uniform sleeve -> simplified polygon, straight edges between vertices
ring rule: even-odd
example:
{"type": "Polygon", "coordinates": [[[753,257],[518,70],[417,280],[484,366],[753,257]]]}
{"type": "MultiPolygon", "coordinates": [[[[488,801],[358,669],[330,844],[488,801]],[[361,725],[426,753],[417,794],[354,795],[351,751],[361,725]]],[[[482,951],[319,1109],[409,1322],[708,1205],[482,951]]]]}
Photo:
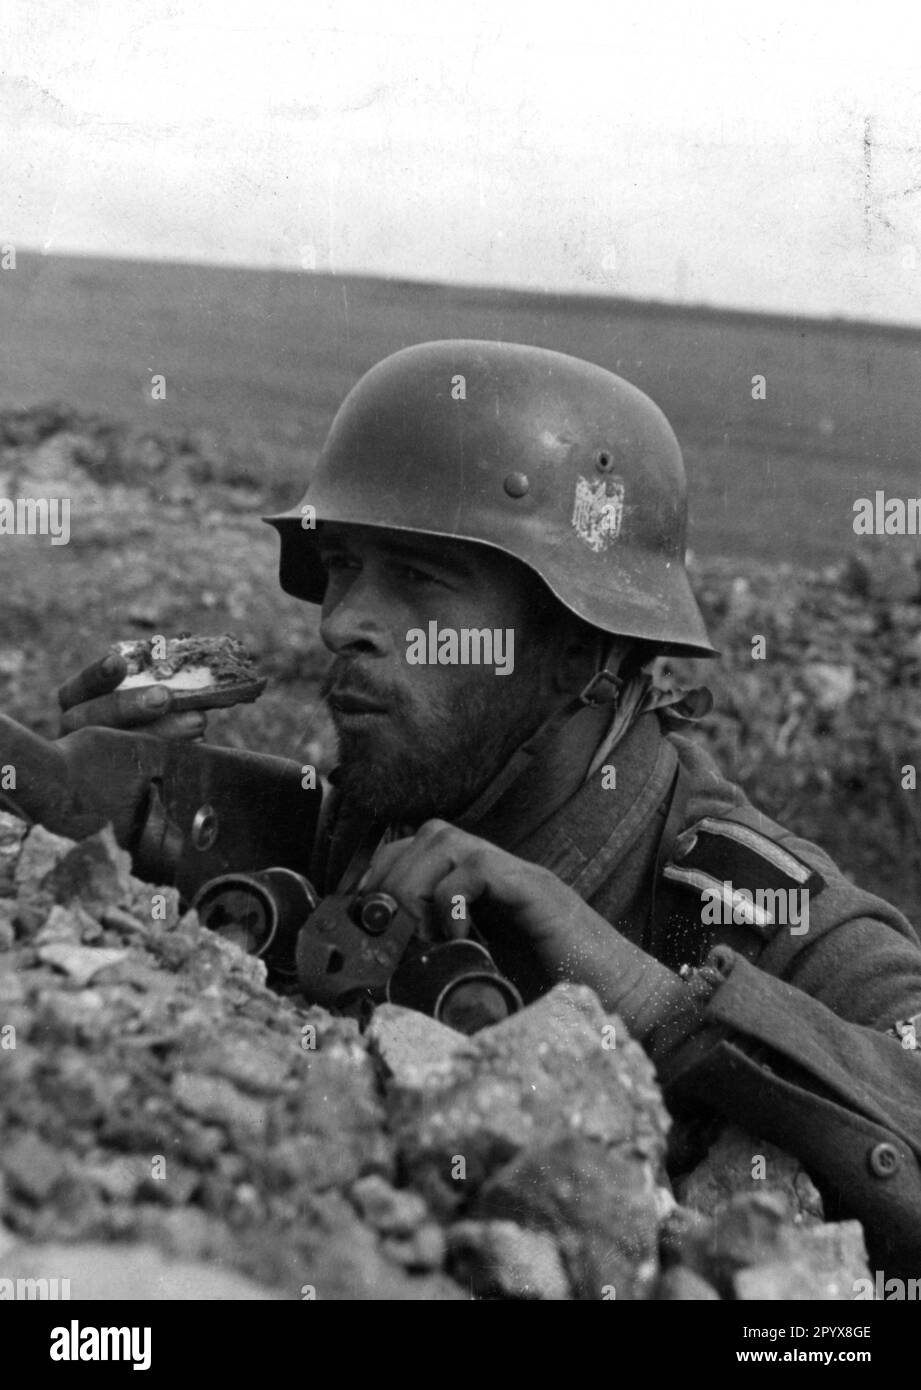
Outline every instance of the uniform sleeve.
{"type": "Polygon", "coordinates": [[[798,1156],[832,1199],[838,1214],[862,1220],[873,1260],[890,1274],[916,1276],[921,1264],[921,1050],[912,1045],[921,1040],[921,949],[882,922],[861,918],[845,922],[787,963],[783,979],[724,945],[713,951],[707,963],[719,982],[698,1014],[698,1028],[655,1058],[668,1102],[706,1104],[798,1156]]]}

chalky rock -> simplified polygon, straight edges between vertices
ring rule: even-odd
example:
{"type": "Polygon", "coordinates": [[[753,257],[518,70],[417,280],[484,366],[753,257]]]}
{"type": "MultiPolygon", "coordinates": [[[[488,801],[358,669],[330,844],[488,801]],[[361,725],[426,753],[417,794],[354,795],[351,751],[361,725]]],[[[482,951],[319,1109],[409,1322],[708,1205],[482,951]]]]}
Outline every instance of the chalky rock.
{"type": "Polygon", "coordinates": [[[27,938],[36,934],[44,924],[54,903],[54,894],[45,884],[56,867],[70,852],[74,846],[72,841],[53,834],[36,824],[22,842],[13,867],[13,882],[15,887],[17,905],[16,922],[21,934],[27,938]]]}
{"type": "Polygon", "coordinates": [[[716,1208],[705,1223],[698,1217],[685,1221],[682,1241],[671,1240],[671,1252],[681,1249],[681,1263],[714,1285],[724,1297],[741,1299],[778,1298],[822,1300],[852,1298],[855,1281],[868,1277],[867,1256],[861,1224],[855,1221],[815,1224],[791,1223],[786,1199],[777,1193],[739,1194],[716,1208]]]}
{"type": "Polygon", "coordinates": [[[824,1214],[821,1196],[798,1160],[777,1147],[734,1126],[727,1125],[700,1164],[675,1185],[675,1195],[681,1203],[700,1212],[712,1213],[735,1194],[753,1193],[777,1195],[785,1201],[789,1215],[794,1221],[821,1222],[824,1214]]]}
{"type": "MultiPolygon", "coordinates": [[[[285,1296],[234,1273],[200,1262],[167,1260],[153,1245],[116,1246],[99,1243],[15,1245],[0,1262],[0,1297],[9,1280],[15,1290],[17,1280],[46,1281],[46,1298],[56,1289],[55,1297],[92,1301],[124,1300],[129,1301],[202,1300],[273,1301],[285,1296]],[[67,1293],[61,1292],[66,1280],[67,1293]]],[[[41,1282],[32,1286],[41,1291],[41,1282]]]]}
{"type": "Polygon", "coordinates": [[[628,1038],[624,1026],[605,1015],[592,991],[581,987],[561,985],[520,1013],[479,1034],[454,1058],[439,1057],[388,1088],[391,1128],[397,1142],[401,1167],[444,1219],[467,1212],[478,1219],[507,1220],[552,1236],[561,1249],[575,1297],[600,1299],[604,1285],[616,1284],[621,1298],[642,1296],[657,1271],[656,1236],[660,1216],[659,1181],[668,1121],[646,1054],[628,1038]]]}
{"type": "Polygon", "coordinates": [[[13,878],[19,897],[29,896],[41,890],[46,880],[56,867],[74,849],[74,842],[51,833],[42,826],[36,825],[31,829],[21,845],[16,859],[13,878]]]}
{"type": "Polygon", "coordinates": [[[380,1062],[385,1076],[394,1086],[407,1091],[423,1091],[430,1086],[437,1087],[443,1079],[451,1076],[455,1061],[462,1057],[474,1057],[476,1053],[474,1041],[423,1013],[393,1004],[383,1004],[375,1010],[367,1030],[367,1041],[380,1062]]]}
{"type": "Polygon", "coordinates": [[[39,960],[54,966],[80,986],[88,985],[99,972],[126,959],[125,951],[78,945],[63,941],[53,941],[39,949],[39,960]]]}
{"type": "Polygon", "coordinates": [[[445,1241],[442,1229],[431,1219],[426,1202],[415,1192],[395,1188],[379,1174],[370,1174],[356,1181],[348,1195],[366,1224],[376,1231],[382,1239],[382,1247],[389,1258],[408,1269],[421,1271],[440,1269],[444,1262],[445,1241]]]}
{"type": "Polygon", "coordinates": [[[677,1207],[662,1178],[667,1119],[649,1060],[588,989],[563,985],[498,1026],[467,1038],[414,1011],[383,1005],[367,1030],[269,991],[263,963],[203,927],[193,911],[181,916],[175,891],[136,881],[107,830],[79,844],[0,818],[0,1278],[70,1278],[75,1298],[267,1298],[347,1300],[845,1298],[867,1273],[859,1225],[821,1225],[813,1188],[794,1162],[762,1142],[728,1131],[680,1188],[685,1204],[677,1207]],[[764,1156],[769,1193],[753,1181],[752,1152],[764,1156]]]}
{"type": "Polygon", "coordinates": [[[659,1301],[720,1301],[720,1295],[711,1284],[689,1268],[682,1266],[675,1266],[663,1272],[656,1286],[654,1297],[659,1301]]]}
{"type": "Polygon", "coordinates": [[[0,950],[7,950],[13,946],[15,940],[17,912],[15,900],[0,898],[0,950]]]}
{"type": "Polygon", "coordinates": [[[448,1231],[449,1262],[452,1274],[463,1285],[468,1286],[477,1298],[565,1301],[570,1298],[570,1280],[556,1241],[548,1232],[529,1230],[510,1221],[468,1221],[457,1222],[448,1231]]]}
{"type": "Polygon", "coordinates": [[[533,1144],[487,1178],[471,1207],[473,1216],[489,1218],[507,1217],[531,1229],[553,1235],[569,1272],[572,1297],[591,1300],[612,1297],[625,1300],[647,1297],[658,1271],[657,1241],[659,1214],[654,1171],[646,1156],[628,1144],[612,1148],[582,1135],[569,1133],[547,1142],[533,1144]]]}
{"type": "Polygon", "coordinates": [[[77,901],[90,913],[99,913],[108,905],[118,904],[129,895],[131,890],[131,856],[117,845],[111,825],[107,825],[99,832],[74,845],[67,854],[60,858],[44,881],[43,886],[51,892],[56,902],[64,904],[77,901]]]}
{"type": "Polygon", "coordinates": [[[26,823],[7,812],[0,810],[0,898],[14,891],[15,873],[20,854],[21,843],[27,831],[26,823]]]}
{"type": "Polygon", "coordinates": [[[819,710],[826,712],[834,711],[845,706],[854,694],[857,688],[856,672],[852,666],[838,665],[825,662],[809,662],[802,667],[802,677],[819,710]]]}
{"type": "Polygon", "coordinates": [[[309,1251],[298,1265],[302,1282],[297,1297],[321,1300],[377,1301],[458,1301],[469,1298],[469,1294],[442,1272],[409,1273],[388,1257],[375,1232],[362,1222],[354,1211],[338,1193],[330,1193],[313,1205],[312,1215],[317,1224],[309,1251]]]}

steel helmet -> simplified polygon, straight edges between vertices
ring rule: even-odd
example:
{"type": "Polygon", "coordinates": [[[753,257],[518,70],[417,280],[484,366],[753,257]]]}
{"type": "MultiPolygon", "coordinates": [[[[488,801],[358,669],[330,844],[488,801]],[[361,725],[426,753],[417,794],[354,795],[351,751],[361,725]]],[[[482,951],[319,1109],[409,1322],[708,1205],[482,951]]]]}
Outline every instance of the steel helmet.
{"type": "Polygon", "coordinates": [[[646,640],[674,652],[698,656],[715,654],[685,572],[686,483],[679,443],[661,410],[639,389],[599,366],[547,349],[499,342],[454,340],[415,345],[393,354],[368,371],[351,390],[336,415],[302,503],[285,514],[266,518],[281,535],[280,583],[289,594],[320,603],[327,579],[320,563],[314,521],[336,521],[453,538],[490,546],[527,564],[569,610],[604,632],[646,640]]]}

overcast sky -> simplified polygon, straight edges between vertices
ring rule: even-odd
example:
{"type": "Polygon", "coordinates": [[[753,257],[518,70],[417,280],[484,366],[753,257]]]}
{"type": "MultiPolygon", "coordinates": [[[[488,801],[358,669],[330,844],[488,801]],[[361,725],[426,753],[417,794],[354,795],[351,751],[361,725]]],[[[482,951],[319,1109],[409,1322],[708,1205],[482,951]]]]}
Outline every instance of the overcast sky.
{"type": "Polygon", "coordinates": [[[0,242],[52,251],[344,270],[921,322],[921,18],[910,4],[772,0],[768,3],[568,0],[541,7],[536,0],[378,0],[0,0],[0,242]]]}

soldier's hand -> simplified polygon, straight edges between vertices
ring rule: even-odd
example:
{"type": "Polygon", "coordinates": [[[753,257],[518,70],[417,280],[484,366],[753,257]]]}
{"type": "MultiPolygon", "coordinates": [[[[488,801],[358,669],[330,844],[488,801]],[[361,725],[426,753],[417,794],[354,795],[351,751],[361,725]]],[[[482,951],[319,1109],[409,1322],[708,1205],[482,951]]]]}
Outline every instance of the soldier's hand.
{"type": "Polygon", "coordinates": [[[126,674],[126,662],[116,653],[110,652],[64,683],[58,691],[58,699],[62,712],[60,734],[64,735],[86,726],[101,726],[119,729],[137,729],[166,739],[199,740],[205,732],[206,716],[202,711],[170,712],[171,692],[163,686],[116,689],[126,674]]]}
{"type": "Polygon", "coordinates": [[[503,929],[520,935],[552,977],[586,984],[595,990],[606,1010],[619,1012],[630,1029],[640,1039],[684,991],[676,975],[621,934],[550,870],[519,858],[442,820],[426,821],[413,836],[379,847],[358,888],[362,891],[381,891],[392,895],[410,915],[422,918],[431,907],[449,935],[466,935],[465,921],[453,919],[459,897],[475,921],[485,926],[488,945],[490,918],[503,929]]]}
{"type": "Polygon", "coordinates": [[[422,918],[431,908],[447,935],[466,935],[465,919],[455,920],[460,899],[472,918],[485,927],[491,918],[524,938],[545,968],[556,977],[597,984],[598,964],[609,966],[615,957],[619,934],[551,871],[507,853],[489,842],[437,819],[425,822],[414,835],[379,847],[366,874],[357,886],[363,891],[381,891],[392,895],[411,915],[422,918]]]}

